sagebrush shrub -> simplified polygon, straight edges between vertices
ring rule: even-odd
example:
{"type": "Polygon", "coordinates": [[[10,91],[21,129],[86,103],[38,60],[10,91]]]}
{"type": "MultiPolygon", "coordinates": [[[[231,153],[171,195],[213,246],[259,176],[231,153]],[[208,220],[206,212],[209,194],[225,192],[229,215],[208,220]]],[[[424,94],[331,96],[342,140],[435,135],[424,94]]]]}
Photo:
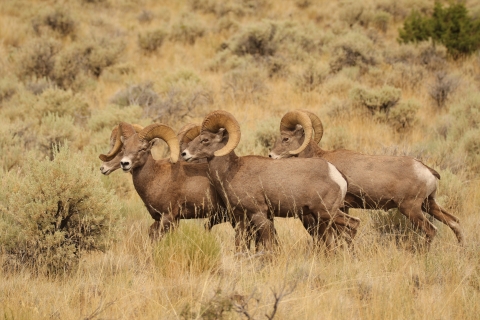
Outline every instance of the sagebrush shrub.
{"type": "Polygon", "coordinates": [[[8,181],[8,188],[0,191],[5,199],[0,211],[0,236],[1,252],[5,255],[4,266],[15,269],[27,267],[37,272],[52,274],[73,270],[84,253],[90,251],[105,250],[114,237],[117,226],[119,206],[113,195],[104,189],[97,171],[78,153],[72,152],[65,146],[57,152],[53,160],[40,160],[32,153],[28,154],[22,172],[11,173],[2,178],[2,184],[8,181]]]}
{"type": "Polygon", "coordinates": [[[40,78],[51,77],[54,68],[56,56],[61,48],[60,43],[52,38],[35,38],[26,43],[25,45],[17,54],[16,59],[17,69],[17,73],[20,79],[24,80],[33,77],[40,78]]]}
{"type": "Polygon", "coordinates": [[[64,37],[75,33],[76,23],[67,10],[63,7],[57,7],[35,18],[32,22],[33,28],[37,34],[42,34],[42,28],[48,28],[51,30],[64,37]]]}
{"type": "Polygon", "coordinates": [[[197,39],[205,35],[206,29],[203,23],[194,15],[188,14],[184,14],[178,21],[172,24],[170,33],[169,38],[173,41],[177,41],[193,45],[197,39]]]}
{"type": "Polygon", "coordinates": [[[250,67],[250,68],[235,69],[224,74],[222,91],[225,98],[229,98],[236,102],[245,103],[247,102],[258,103],[262,101],[269,90],[265,83],[267,76],[262,71],[250,67]]]}
{"type": "Polygon", "coordinates": [[[152,81],[140,84],[127,86],[126,88],[119,91],[111,98],[110,97],[110,102],[117,105],[123,107],[135,105],[147,108],[157,103],[159,99],[159,95],[154,90],[152,81]]]}
{"type": "Polygon", "coordinates": [[[416,114],[420,107],[419,103],[413,100],[405,100],[407,101],[402,101],[392,108],[390,110],[387,117],[387,122],[397,131],[401,132],[409,129],[413,127],[417,121],[416,114]]]}
{"type": "Polygon", "coordinates": [[[378,11],[376,12],[375,12],[372,19],[373,19],[373,25],[379,30],[384,33],[387,31],[389,23],[391,19],[391,15],[388,13],[384,11],[378,11]]]}
{"type": "Polygon", "coordinates": [[[0,78],[0,105],[1,107],[3,101],[7,101],[8,100],[17,92],[18,88],[17,89],[18,84],[15,79],[13,79],[10,77],[3,77],[5,78],[0,78]]]}
{"type": "Polygon", "coordinates": [[[138,44],[141,50],[145,52],[150,53],[157,51],[158,48],[162,45],[164,40],[167,36],[167,32],[162,29],[157,29],[155,30],[146,32],[138,35],[138,44]]]}
{"type": "Polygon", "coordinates": [[[350,28],[357,24],[367,28],[371,20],[371,13],[370,9],[366,7],[363,3],[359,2],[350,2],[345,4],[341,11],[339,13],[339,20],[345,22],[350,28]]]}
{"type": "Polygon", "coordinates": [[[23,142],[17,131],[18,131],[18,127],[16,124],[8,123],[0,123],[0,164],[1,162],[0,172],[6,172],[19,167],[23,163],[25,150],[25,147],[23,142]]]}
{"type": "Polygon", "coordinates": [[[335,73],[340,71],[346,67],[352,67],[357,66],[364,70],[368,69],[368,67],[376,64],[375,46],[371,40],[362,33],[355,32],[351,32],[334,41],[332,44],[332,57],[330,63],[331,72],[335,73]]]}
{"type": "Polygon", "coordinates": [[[40,125],[36,131],[36,144],[41,153],[48,156],[49,158],[53,158],[55,149],[69,142],[74,142],[79,133],[79,128],[75,126],[73,117],[68,115],[60,116],[54,113],[48,113],[40,119],[40,125]]]}
{"type": "Polygon", "coordinates": [[[37,119],[41,119],[42,117],[53,113],[60,117],[69,116],[73,118],[77,124],[81,123],[85,123],[87,118],[90,114],[88,103],[79,95],[75,94],[71,91],[66,91],[54,88],[49,88],[42,93],[37,99],[37,101],[33,107],[36,115],[37,119]]]}
{"type": "Polygon", "coordinates": [[[353,88],[350,92],[350,97],[354,104],[358,106],[364,107],[370,114],[376,116],[380,116],[387,115],[392,108],[397,104],[400,99],[401,95],[401,90],[390,86],[384,86],[381,88],[376,90],[374,89],[368,90],[364,88],[360,87],[353,88]]]}
{"type": "Polygon", "coordinates": [[[459,85],[459,79],[453,76],[448,75],[446,72],[437,72],[435,75],[435,82],[429,86],[428,92],[430,96],[435,102],[436,106],[440,109],[444,108],[447,101],[450,95],[456,90],[459,85]]]}
{"type": "Polygon", "coordinates": [[[300,91],[305,92],[309,92],[313,91],[321,85],[329,74],[329,69],[328,65],[324,65],[313,62],[309,62],[304,68],[301,72],[294,77],[294,84],[296,88],[300,91]]]}

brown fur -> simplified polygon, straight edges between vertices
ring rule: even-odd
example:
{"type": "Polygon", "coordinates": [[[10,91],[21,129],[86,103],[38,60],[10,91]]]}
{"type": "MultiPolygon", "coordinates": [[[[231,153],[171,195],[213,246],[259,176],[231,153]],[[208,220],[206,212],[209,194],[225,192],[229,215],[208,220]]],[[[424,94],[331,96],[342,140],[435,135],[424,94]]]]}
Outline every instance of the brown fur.
{"type": "MultiPolygon", "coordinates": [[[[348,190],[345,200],[346,213],[349,208],[380,209],[387,210],[396,207],[416,225],[426,232],[427,244],[433,239],[436,233],[436,227],[431,224],[422,212],[422,208],[437,219],[448,225],[454,232],[459,242],[463,244],[463,233],[459,224],[459,219],[442,209],[435,201],[435,190],[427,196],[427,187],[414,171],[415,162],[420,163],[430,171],[438,180],[440,176],[436,171],[413,158],[405,156],[374,156],[343,149],[328,151],[321,149],[312,139],[307,147],[298,154],[298,158],[318,158],[326,160],[332,163],[347,177],[348,185],[348,190]]],[[[302,129],[298,127],[294,130],[281,130],[281,136],[276,142],[269,156],[275,158],[287,158],[293,156],[287,151],[294,150],[304,142],[305,137],[302,129]]]]}
{"type": "MultiPolygon", "coordinates": [[[[285,161],[274,161],[268,158],[256,156],[250,156],[238,157],[233,150],[225,156],[215,157],[214,152],[222,148],[227,143],[225,130],[221,129],[217,132],[202,131],[200,135],[192,141],[182,155],[188,160],[207,158],[210,173],[214,187],[222,197],[227,207],[232,213],[236,222],[244,228],[251,224],[256,229],[258,241],[268,249],[272,245],[273,223],[273,217],[291,217],[295,216],[304,217],[309,221],[314,220],[317,225],[326,220],[334,222],[355,232],[360,220],[347,216],[338,209],[343,203],[343,196],[340,186],[328,176],[328,162],[311,159],[289,159],[285,161]]],[[[242,240],[237,238],[237,246],[242,240]]]]}
{"type": "Polygon", "coordinates": [[[121,162],[123,170],[131,172],[135,189],[141,198],[155,222],[150,229],[150,234],[153,238],[163,234],[179,223],[179,219],[210,218],[210,227],[214,224],[224,221],[224,205],[211,185],[207,175],[207,163],[200,164],[181,162],[172,164],[168,159],[154,160],[151,154],[152,143],[140,139],[136,133],[127,137],[123,142],[124,146],[121,162]]]}

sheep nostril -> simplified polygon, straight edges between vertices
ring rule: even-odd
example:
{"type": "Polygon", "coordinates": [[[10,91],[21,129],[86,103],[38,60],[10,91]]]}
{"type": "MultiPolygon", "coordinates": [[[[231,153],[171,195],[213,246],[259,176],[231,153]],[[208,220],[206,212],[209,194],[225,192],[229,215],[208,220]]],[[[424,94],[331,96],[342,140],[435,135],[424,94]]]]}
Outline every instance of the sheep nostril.
{"type": "Polygon", "coordinates": [[[100,166],[100,171],[102,171],[102,173],[104,169],[103,165],[101,168],[100,166]]]}
{"type": "Polygon", "coordinates": [[[182,156],[186,156],[186,152],[182,152],[181,156],[182,154],[182,156]]]}
{"type": "Polygon", "coordinates": [[[121,162],[122,167],[128,166],[129,164],[129,162],[121,162]]]}
{"type": "Polygon", "coordinates": [[[272,158],[272,156],[273,155],[269,154],[269,157],[272,158]]]}

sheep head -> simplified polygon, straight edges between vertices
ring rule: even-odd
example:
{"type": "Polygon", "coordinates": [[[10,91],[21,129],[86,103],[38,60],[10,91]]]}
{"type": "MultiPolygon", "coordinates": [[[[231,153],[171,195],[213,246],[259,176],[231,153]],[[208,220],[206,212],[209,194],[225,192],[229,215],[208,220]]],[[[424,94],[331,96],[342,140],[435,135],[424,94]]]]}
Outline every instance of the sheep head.
{"type": "Polygon", "coordinates": [[[164,140],[170,148],[170,161],[175,164],[178,160],[180,148],[177,137],[174,131],[168,126],[161,124],[152,124],[137,133],[136,133],[132,125],[125,123],[120,123],[119,128],[123,145],[123,156],[121,160],[121,166],[124,172],[127,172],[136,167],[142,166],[146,161],[149,154],[154,143],[153,139],[158,138],[164,140]]]}
{"type": "MultiPolygon", "coordinates": [[[[198,159],[224,156],[233,151],[238,144],[241,138],[240,127],[237,121],[232,114],[222,110],[217,110],[207,115],[203,121],[199,135],[189,143],[187,149],[182,152],[182,155],[185,160],[190,161],[198,159]]],[[[193,132],[190,136],[193,137],[193,132]]]]}
{"type": "MultiPolygon", "coordinates": [[[[112,130],[110,138],[110,151],[106,154],[101,154],[99,157],[103,162],[100,168],[102,174],[107,175],[121,167],[120,162],[123,156],[121,137],[120,134],[119,127],[117,124],[112,130]]],[[[136,132],[140,132],[143,128],[143,127],[137,124],[131,124],[136,132]]]]}
{"type": "Polygon", "coordinates": [[[276,141],[269,155],[269,157],[276,159],[296,156],[306,149],[306,148],[312,139],[312,134],[315,133],[313,138],[316,143],[320,141],[323,135],[323,126],[321,120],[314,114],[308,111],[302,110],[295,110],[285,114],[281,121],[280,128],[280,136],[276,141]]]}

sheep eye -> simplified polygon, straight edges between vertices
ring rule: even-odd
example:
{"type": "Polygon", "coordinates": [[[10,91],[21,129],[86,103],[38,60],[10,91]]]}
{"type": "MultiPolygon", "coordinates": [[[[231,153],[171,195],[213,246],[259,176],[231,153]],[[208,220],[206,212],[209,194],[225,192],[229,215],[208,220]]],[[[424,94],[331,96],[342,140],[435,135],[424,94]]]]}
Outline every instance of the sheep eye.
{"type": "Polygon", "coordinates": [[[283,141],[281,142],[288,142],[289,140],[289,138],[283,138],[283,141]]]}

